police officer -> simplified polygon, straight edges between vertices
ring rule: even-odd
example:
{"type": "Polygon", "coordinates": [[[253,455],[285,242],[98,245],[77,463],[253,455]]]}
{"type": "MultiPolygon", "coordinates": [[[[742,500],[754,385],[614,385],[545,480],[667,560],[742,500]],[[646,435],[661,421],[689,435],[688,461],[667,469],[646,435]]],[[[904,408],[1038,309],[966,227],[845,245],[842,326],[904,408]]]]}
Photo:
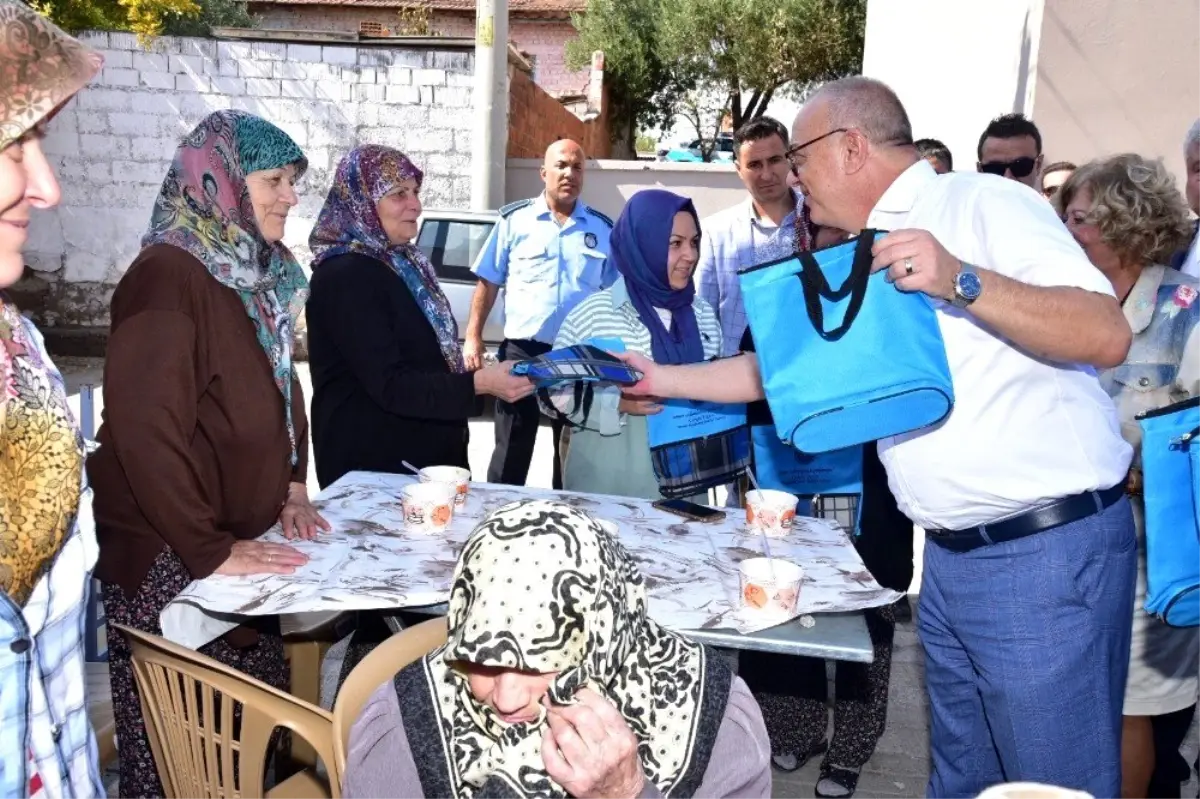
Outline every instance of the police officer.
{"type": "MultiPolygon", "coordinates": [[[[505,337],[499,352],[500,360],[517,361],[549,352],[559,327],[569,312],[589,294],[609,287],[618,275],[608,259],[612,219],[578,201],[584,178],[585,154],[578,143],[563,139],[548,147],[540,172],[546,190],[539,196],[502,207],[499,220],[472,269],[478,277],[465,336],[464,355],[468,369],[480,369],[484,350],[481,332],[502,285],[505,289],[505,337]]],[[[495,448],[486,479],[491,483],[525,485],[541,416],[535,396],[511,404],[497,399],[495,415],[495,448]]],[[[553,423],[554,450],[553,488],[561,488],[561,467],[558,451],[562,425],[553,423]]]]}

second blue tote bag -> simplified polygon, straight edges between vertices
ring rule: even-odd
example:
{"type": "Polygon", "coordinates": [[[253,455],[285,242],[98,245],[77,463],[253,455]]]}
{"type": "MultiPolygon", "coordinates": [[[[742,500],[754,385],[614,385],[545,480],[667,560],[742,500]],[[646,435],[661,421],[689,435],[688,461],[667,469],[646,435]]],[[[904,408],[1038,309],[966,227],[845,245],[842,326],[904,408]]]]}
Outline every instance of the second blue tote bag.
{"type": "Polygon", "coordinates": [[[903,293],[887,282],[885,272],[871,273],[871,248],[880,231],[865,230],[855,239],[827,248],[801,253],[744,270],[738,273],[748,321],[755,340],[764,388],[780,440],[805,453],[829,452],[934,425],[948,415],[953,405],[953,388],[942,337],[931,301],[919,293],[903,293]]]}

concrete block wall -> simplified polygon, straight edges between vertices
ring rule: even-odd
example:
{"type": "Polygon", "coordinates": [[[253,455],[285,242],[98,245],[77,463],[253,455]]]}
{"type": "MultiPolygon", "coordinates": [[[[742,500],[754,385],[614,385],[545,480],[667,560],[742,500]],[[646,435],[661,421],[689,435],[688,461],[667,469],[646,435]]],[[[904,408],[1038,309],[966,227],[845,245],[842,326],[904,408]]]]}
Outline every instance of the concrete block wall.
{"type": "MultiPolygon", "coordinates": [[[[586,91],[589,69],[568,70],[565,63],[565,44],[578,36],[569,19],[547,19],[523,17],[512,11],[509,22],[509,39],[517,49],[534,57],[536,61],[535,81],[551,94],[580,93],[586,91]]],[[[339,6],[327,5],[285,5],[274,3],[256,3],[252,0],[249,10],[258,17],[261,28],[322,31],[358,32],[360,22],[377,22],[387,27],[395,26],[398,19],[396,9],[356,5],[339,6]]],[[[430,28],[439,36],[473,38],[475,34],[475,13],[433,11],[430,28]]]]}
{"type": "Polygon", "coordinates": [[[62,201],[56,210],[35,214],[27,250],[27,277],[16,287],[23,306],[33,311],[43,326],[106,326],[112,290],[139,250],[154,201],[180,138],[213,110],[233,108],[261,115],[286,130],[306,153],[311,166],[300,187],[300,202],[289,218],[285,241],[306,267],[310,258],[306,242],[340,157],[359,143],[382,143],[404,150],[426,173],[422,196],[429,207],[468,207],[470,196],[473,52],[320,45],[163,37],[147,51],[128,33],[86,33],[81,37],[105,55],[104,71],[51,122],[44,145],[61,181],[62,201]]]}

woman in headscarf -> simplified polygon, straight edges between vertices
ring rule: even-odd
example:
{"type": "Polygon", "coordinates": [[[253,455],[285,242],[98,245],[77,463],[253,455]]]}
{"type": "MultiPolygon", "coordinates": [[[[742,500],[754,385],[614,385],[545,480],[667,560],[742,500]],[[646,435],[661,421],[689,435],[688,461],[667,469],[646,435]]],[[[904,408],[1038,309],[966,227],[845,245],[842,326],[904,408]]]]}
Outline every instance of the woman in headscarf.
{"type": "Polygon", "coordinates": [[[704,648],[648,619],[642,578],[626,549],[587,514],[561,502],[538,500],[510,504],[495,511],[472,532],[460,555],[451,586],[447,644],[403,669],[371,696],[351,731],[344,794],[349,797],[594,796],[767,797],[772,790],[766,736],[759,710],[744,684],[704,648]]]}
{"type": "Polygon", "coordinates": [[[421,210],[420,192],[423,174],[404,154],[390,147],[366,144],[351,151],[340,162],[331,188],[309,241],[314,257],[312,291],[307,307],[310,362],[313,382],[313,437],[318,481],[323,488],[351,470],[406,473],[405,461],[417,468],[439,465],[467,468],[468,418],[481,412],[480,396],[489,394],[512,402],[532,393],[531,381],[509,375],[509,366],[496,364],[472,373],[465,369],[456,321],[430,262],[415,244],[421,210]]]}
{"type": "MultiPolygon", "coordinates": [[[[692,277],[699,258],[700,226],[691,200],[664,190],[653,189],[636,192],[627,202],[611,233],[611,255],[621,276],[609,289],[593,294],[572,310],[562,325],[554,345],[556,349],[590,342],[609,349],[619,340],[624,349],[653,357],[656,362],[676,364],[702,362],[721,354],[721,327],[713,309],[696,293],[692,277]]],[[[663,496],[652,463],[646,417],[661,412],[662,406],[653,399],[625,399],[617,387],[594,388],[585,384],[558,389],[543,397],[543,410],[550,415],[561,415],[570,430],[566,451],[563,483],[565,489],[657,500],[663,496]]]]}
{"type": "MultiPolygon", "coordinates": [[[[312,537],[325,523],[310,504],[306,491],[307,425],[302,392],[292,364],[293,323],[307,293],[307,280],[282,240],[287,214],[297,201],[294,186],[308,162],[286,133],[258,116],[223,110],[205,118],[180,144],[155,204],[142,250],[119,283],[112,300],[112,322],[104,376],[104,422],[98,434],[100,448],[88,461],[88,472],[94,486],[105,616],[111,621],[160,635],[159,614],[190,582],[216,574],[290,573],[307,558],[293,547],[255,540],[279,521],[286,536],[312,537]]],[[[109,639],[109,668],[121,766],[120,793],[124,796],[158,796],[162,790],[145,733],[126,641],[115,635],[109,639]]],[[[284,691],[289,683],[277,617],[265,617],[253,627],[242,627],[201,648],[200,652],[284,691]]]]}
{"type": "Polygon", "coordinates": [[[1053,199],[1066,225],[1092,262],[1110,280],[1134,335],[1124,364],[1099,373],[1101,383],[1114,401],[1124,437],[1134,448],[1135,455],[1127,486],[1139,542],[1139,560],[1132,626],[1130,663],[1124,697],[1122,744],[1122,795],[1128,797],[1180,797],[1180,784],[1189,778],[1189,767],[1178,751],[1194,720],[1200,675],[1200,629],[1172,627],[1144,611],[1147,591],[1145,509],[1142,487],[1142,431],[1136,415],[1200,395],[1200,285],[1194,277],[1165,266],[1173,254],[1186,245],[1192,230],[1187,208],[1173,178],[1161,163],[1134,154],[1123,154],[1085,164],[1067,179],[1053,199]]]}
{"type": "Polygon", "coordinates": [[[21,278],[25,267],[22,255],[32,210],[53,208],[61,198],[58,183],[40,145],[46,123],[100,70],[101,58],[23,4],[0,0],[0,654],[0,796],[98,796],[104,793],[96,758],[96,746],[81,689],[85,683],[83,638],[89,584],[97,552],[89,491],[83,478],[84,442],[68,405],[62,378],[48,357],[39,332],[3,291],[21,278]]]}

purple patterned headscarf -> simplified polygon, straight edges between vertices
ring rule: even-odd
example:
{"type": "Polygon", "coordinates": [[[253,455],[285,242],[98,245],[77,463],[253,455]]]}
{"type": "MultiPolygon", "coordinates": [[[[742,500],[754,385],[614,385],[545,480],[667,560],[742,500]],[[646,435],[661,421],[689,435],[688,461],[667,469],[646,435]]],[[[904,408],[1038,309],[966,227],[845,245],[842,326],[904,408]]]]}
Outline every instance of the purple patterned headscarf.
{"type": "Polygon", "coordinates": [[[433,266],[413,242],[397,245],[391,243],[377,212],[377,203],[407,180],[415,180],[419,187],[424,175],[402,152],[382,145],[364,145],[352,150],[339,163],[333,183],[309,240],[314,271],[324,260],[347,253],[357,253],[369,256],[390,265],[407,286],[435,332],[443,355],[451,371],[457,373],[465,372],[457,325],[450,305],[441,289],[433,266]]]}

